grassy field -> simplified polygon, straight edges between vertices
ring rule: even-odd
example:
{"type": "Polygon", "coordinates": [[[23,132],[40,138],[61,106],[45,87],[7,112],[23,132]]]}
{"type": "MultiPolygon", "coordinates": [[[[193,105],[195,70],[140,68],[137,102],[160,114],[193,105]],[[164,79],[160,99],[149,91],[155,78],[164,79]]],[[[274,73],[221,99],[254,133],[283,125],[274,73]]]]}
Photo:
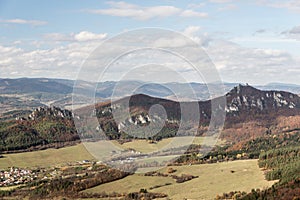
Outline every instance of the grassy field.
{"type": "Polygon", "coordinates": [[[88,153],[82,143],[77,145],[58,149],[50,149],[38,151],[10,154],[3,154],[4,158],[0,158],[0,169],[5,169],[12,166],[25,168],[28,167],[37,167],[35,166],[43,167],[54,166],[58,164],[64,164],[70,162],[86,160],[90,160],[94,158],[88,153]]]}
{"type": "MultiPolygon", "coordinates": [[[[188,137],[180,137],[175,140],[172,138],[164,139],[154,144],[150,144],[147,140],[135,140],[131,142],[125,143],[121,145],[116,141],[108,141],[90,142],[73,146],[57,149],[50,149],[38,151],[21,153],[7,154],[3,154],[4,158],[0,158],[0,169],[5,169],[12,166],[19,167],[46,167],[55,165],[60,164],[64,164],[70,162],[85,160],[90,160],[94,159],[93,155],[98,159],[103,159],[108,156],[109,156],[111,151],[127,149],[131,148],[141,152],[152,152],[163,148],[167,148],[171,145],[180,146],[187,144],[191,142],[195,144],[206,144],[213,140],[208,137],[194,137],[196,138],[188,137]],[[91,151],[92,155],[89,153],[91,151]]],[[[222,143],[222,141],[218,141],[218,145],[222,143]]],[[[166,159],[164,158],[156,158],[159,159],[166,159]]]]}
{"type": "MultiPolygon", "coordinates": [[[[104,191],[109,192],[120,192],[118,193],[126,192],[139,191],[142,187],[152,192],[156,192],[167,193],[171,199],[177,200],[181,200],[185,198],[198,200],[203,199],[212,199],[216,197],[216,195],[235,190],[245,191],[249,191],[253,188],[262,188],[269,187],[275,182],[269,182],[264,179],[263,172],[258,167],[257,160],[241,160],[239,161],[227,162],[212,164],[172,167],[178,171],[174,173],[178,175],[183,174],[190,174],[199,176],[200,177],[184,183],[177,183],[169,177],[146,177],[140,174],[136,174],[117,181],[105,184],[87,190],[84,192],[100,192],[104,191]],[[150,187],[157,185],[162,185],[166,183],[173,183],[170,185],[150,190],[150,187]]],[[[159,171],[165,172],[166,168],[159,171]]]]}
{"type": "MultiPolygon", "coordinates": [[[[111,193],[115,191],[119,193],[139,191],[142,187],[151,192],[159,192],[168,194],[171,199],[181,200],[185,198],[190,199],[213,199],[218,194],[234,190],[249,191],[253,188],[263,188],[271,186],[274,182],[269,182],[264,179],[263,173],[258,167],[257,160],[242,160],[238,161],[211,164],[183,166],[172,167],[178,170],[174,173],[178,175],[185,174],[189,174],[199,176],[199,177],[190,181],[178,184],[171,177],[146,177],[141,174],[135,174],[120,180],[105,184],[89,189],[83,192],[104,192],[111,193]],[[158,185],[165,185],[162,187],[151,189],[150,188],[158,185]],[[167,183],[172,185],[166,185],[167,183]]],[[[93,158],[86,149],[83,143],[74,146],[57,149],[49,149],[40,151],[12,154],[5,154],[3,158],[0,158],[0,169],[5,169],[11,166],[26,168],[27,167],[45,167],[58,165],[76,161],[86,160],[93,160],[93,158]]],[[[137,140],[130,144],[126,143],[122,145],[122,149],[133,145],[136,148],[144,151],[150,148],[142,146],[146,141],[137,140]],[[139,145],[134,145],[134,143],[139,145]]],[[[102,142],[88,143],[89,148],[99,150],[97,146],[102,146],[103,151],[112,151],[102,142]]],[[[151,144],[161,147],[166,144],[171,139],[164,139],[161,143],[151,144]]],[[[195,142],[201,143],[204,138],[196,138],[195,142]]],[[[167,168],[164,168],[159,170],[165,173],[167,168]]]]}
{"type": "MultiPolygon", "coordinates": [[[[115,145],[121,148],[126,149],[130,149],[128,148],[134,149],[143,153],[147,153],[156,151],[161,149],[164,148],[178,146],[176,147],[183,146],[193,143],[194,144],[203,144],[201,145],[214,143],[215,139],[212,137],[195,137],[188,136],[184,137],[180,137],[172,138],[167,138],[152,144],[145,140],[133,140],[133,141],[122,144],[122,145],[115,141],[114,142],[115,145]]],[[[224,143],[224,141],[218,140],[216,144],[220,145],[224,143]]]]}

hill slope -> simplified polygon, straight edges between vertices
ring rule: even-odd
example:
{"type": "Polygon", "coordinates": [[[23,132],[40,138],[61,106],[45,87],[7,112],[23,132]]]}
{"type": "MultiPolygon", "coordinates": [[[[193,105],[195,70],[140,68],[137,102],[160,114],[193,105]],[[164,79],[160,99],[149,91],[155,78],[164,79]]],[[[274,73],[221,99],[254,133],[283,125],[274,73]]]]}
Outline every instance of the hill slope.
{"type": "Polygon", "coordinates": [[[55,143],[62,143],[79,140],[74,124],[72,114],[70,111],[61,109],[56,107],[39,107],[32,112],[26,117],[18,117],[14,120],[2,121],[0,123],[0,151],[8,152],[29,149],[34,149],[34,147],[39,146],[43,148],[55,143]]]}
{"type": "MultiPolygon", "coordinates": [[[[249,138],[252,132],[259,131],[259,133],[252,133],[261,135],[267,132],[272,127],[274,132],[282,130],[276,130],[277,123],[276,120],[280,117],[296,116],[300,114],[300,100],[299,96],[288,92],[280,91],[262,91],[250,86],[239,85],[226,94],[227,103],[225,107],[226,115],[225,130],[224,137],[229,138],[228,130],[232,131],[238,126],[242,126],[248,123],[253,127],[248,127],[247,138],[249,138]]],[[[156,98],[145,95],[138,94],[111,103],[109,102],[96,105],[96,114],[99,119],[100,125],[102,129],[107,134],[110,139],[116,139],[127,136],[122,130],[129,126],[146,126],[154,121],[158,121],[161,116],[150,116],[149,111],[150,107],[158,104],[164,107],[167,115],[164,128],[159,132],[158,136],[152,139],[159,139],[162,137],[170,137],[175,135],[181,120],[181,106],[186,107],[191,115],[187,118],[191,120],[198,117],[193,115],[193,107],[191,102],[184,102],[180,103],[174,101],[156,98]],[[130,117],[118,117],[117,123],[114,119],[113,113],[122,113],[126,111],[128,101],[129,103],[130,117]]],[[[201,134],[206,131],[211,115],[211,100],[207,101],[201,101],[195,102],[198,104],[200,113],[200,126],[197,134],[201,134]]],[[[186,135],[191,134],[191,129],[196,127],[191,127],[184,132],[179,134],[186,135]]],[[[183,122],[188,124],[188,121],[183,122]]],[[[236,134],[242,134],[238,132],[236,134]]]]}

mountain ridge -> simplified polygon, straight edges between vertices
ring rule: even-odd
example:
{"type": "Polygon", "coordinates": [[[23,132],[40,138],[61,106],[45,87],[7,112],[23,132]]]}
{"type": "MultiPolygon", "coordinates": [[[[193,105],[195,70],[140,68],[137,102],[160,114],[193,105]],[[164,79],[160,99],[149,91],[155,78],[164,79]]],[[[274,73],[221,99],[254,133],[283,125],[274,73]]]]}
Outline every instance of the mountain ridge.
{"type": "MultiPolygon", "coordinates": [[[[227,102],[225,108],[226,116],[225,127],[229,129],[235,126],[235,124],[256,121],[261,121],[267,130],[270,126],[271,121],[276,119],[281,116],[295,116],[300,115],[300,97],[293,93],[282,91],[263,91],[248,85],[239,85],[235,87],[225,95],[227,102]]],[[[117,138],[122,135],[122,131],[120,127],[133,124],[143,124],[148,125],[152,119],[149,115],[148,111],[154,104],[160,104],[166,110],[167,118],[166,128],[173,127],[173,131],[176,132],[179,126],[181,114],[180,106],[188,107],[190,102],[178,102],[149,96],[142,94],[138,94],[123,98],[123,99],[103,104],[99,104],[95,106],[100,125],[104,132],[112,126],[117,133],[117,138]],[[127,105],[129,101],[129,109],[131,112],[131,118],[126,119],[118,124],[115,123],[112,113],[121,108],[127,105]]],[[[206,131],[211,118],[211,100],[205,101],[197,101],[200,113],[200,128],[197,132],[200,134],[206,131]]],[[[109,135],[116,140],[115,135],[109,135]]]]}
{"type": "MultiPolygon", "coordinates": [[[[16,117],[16,119],[11,119],[1,120],[2,126],[0,130],[2,137],[0,140],[0,144],[6,145],[6,136],[16,137],[15,133],[21,131],[23,134],[16,144],[23,144],[19,140],[23,141],[22,137],[27,138],[36,138],[37,143],[30,144],[34,145],[48,144],[52,142],[68,142],[81,139],[93,139],[93,135],[89,135],[88,129],[83,129],[83,132],[76,130],[73,119],[85,124],[85,116],[89,119],[92,113],[98,120],[98,126],[93,129],[92,133],[103,131],[108,139],[129,139],[133,137],[128,135],[123,131],[128,127],[147,127],[150,123],[163,121],[164,125],[160,131],[155,135],[147,135],[143,134],[141,138],[157,140],[178,135],[203,135],[208,131],[211,115],[211,100],[188,102],[178,102],[168,99],[158,98],[143,94],[137,94],[117,100],[101,102],[90,106],[77,109],[72,113],[69,111],[54,107],[42,106],[29,113],[27,112],[12,113],[11,117],[16,117]],[[157,113],[150,113],[151,107],[158,104],[164,108],[166,112],[166,118],[160,117],[160,106],[157,113]],[[120,115],[118,123],[114,118],[112,112],[117,111],[122,114],[122,108],[129,111],[130,117],[120,115]],[[178,132],[180,123],[182,119],[181,106],[185,107],[188,114],[186,114],[182,132],[178,132]],[[193,113],[200,116],[197,126],[188,120],[199,119],[193,113]],[[198,107],[200,113],[196,113],[191,103],[197,103],[198,107]],[[129,109],[126,107],[129,102],[129,109]],[[94,114],[92,112],[94,108],[94,114]]],[[[299,117],[300,119],[300,97],[295,94],[283,91],[263,91],[248,85],[238,85],[232,89],[225,95],[227,102],[222,109],[217,106],[219,110],[223,110],[226,115],[225,125],[220,137],[228,141],[236,142],[249,140],[250,138],[263,136],[267,134],[274,134],[296,130],[300,128],[299,117]],[[285,123],[288,119],[288,125],[285,123]]],[[[25,148],[21,145],[19,149],[25,148]]],[[[29,144],[25,147],[30,148],[29,144]]]]}

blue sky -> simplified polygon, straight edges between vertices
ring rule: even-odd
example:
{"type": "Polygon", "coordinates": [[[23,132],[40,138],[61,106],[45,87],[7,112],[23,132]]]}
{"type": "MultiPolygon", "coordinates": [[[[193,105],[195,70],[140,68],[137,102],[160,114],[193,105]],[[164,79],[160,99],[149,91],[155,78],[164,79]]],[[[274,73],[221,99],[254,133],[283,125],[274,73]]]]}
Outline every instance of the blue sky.
{"type": "Polygon", "coordinates": [[[54,77],[75,79],[81,65],[88,56],[101,42],[127,30],[148,27],[159,27],[180,32],[193,39],[202,46],[215,64],[223,81],[232,82],[248,82],[254,84],[264,84],[270,82],[300,83],[300,2],[296,0],[287,0],[283,1],[275,0],[218,0],[188,1],[173,0],[151,1],[115,1],[83,0],[50,1],[26,0],[22,1],[12,0],[0,0],[0,50],[1,56],[0,61],[1,77],[54,77]]]}

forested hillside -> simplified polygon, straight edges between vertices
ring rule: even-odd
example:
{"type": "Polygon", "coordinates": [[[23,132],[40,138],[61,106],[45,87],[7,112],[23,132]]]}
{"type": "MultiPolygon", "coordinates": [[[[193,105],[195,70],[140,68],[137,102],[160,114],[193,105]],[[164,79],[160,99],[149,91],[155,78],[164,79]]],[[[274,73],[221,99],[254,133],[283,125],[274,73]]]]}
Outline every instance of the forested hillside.
{"type": "Polygon", "coordinates": [[[74,124],[72,114],[70,111],[61,109],[56,107],[48,108],[50,107],[39,107],[27,116],[21,117],[17,117],[16,119],[6,120],[2,120],[0,123],[0,150],[5,152],[9,151],[13,151],[29,149],[35,147],[44,148],[51,144],[58,143],[56,144],[62,143],[79,140],[74,124]]]}

